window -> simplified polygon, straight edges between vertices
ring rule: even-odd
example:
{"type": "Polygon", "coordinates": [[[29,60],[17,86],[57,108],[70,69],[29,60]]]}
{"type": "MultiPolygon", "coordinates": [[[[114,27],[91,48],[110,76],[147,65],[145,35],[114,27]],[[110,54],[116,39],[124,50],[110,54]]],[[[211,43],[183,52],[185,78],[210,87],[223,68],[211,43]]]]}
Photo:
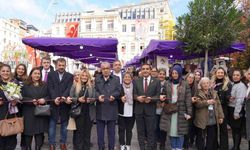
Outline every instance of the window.
{"type": "Polygon", "coordinates": [[[123,19],[126,19],[127,17],[127,11],[123,11],[123,19]]]}
{"type": "Polygon", "coordinates": [[[141,10],[139,9],[138,8],[136,15],[136,19],[140,19],[140,14],[141,10]]]}
{"type": "Polygon", "coordinates": [[[108,20],[107,23],[108,27],[108,31],[113,31],[114,27],[114,21],[112,20],[108,20]]]}
{"type": "Polygon", "coordinates": [[[122,32],[126,32],[126,25],[124,25],[126,24],[122,25],[122,32]]]}
{"type": "Polygon", "coordinates": [[[163,13],[164,12],[164,8],[160,8],[160,12],[163,13]]]}
{"type": "Polygon", "coordinates": [[[150,32],[154,32],[154,24],[151,23],[150,26],[150,32]]]}
{"type": "Polygon", "coordinates": [[[131,52],[135,52],[135,43],[131,43],[131,52]]]}
{"type": "Polygon", "coordinates": [[[103,21],[100,20],[96,21],[96,31],[102,31],[102,22],[103,21]]]}
{"type": "Polygon", "coordinates": [[[155,9],[153,8],[154,9],[150,9],[150,18],[153,19],[155,18],[155,9]]]}
{"type": "Polygon", "coordinates": [[[136,19],[136,10],[133,10],[132,15],[132,19],[136,19]]]}
{"type": "Polygon", "coordinates": [[[135,32],[135,24],[132,24],[131,27],[131,32],[135,32]]]}
{"type": "Polygon", "coordinates": [[[86,21],[86,31],[91,31],[91,21],[86,21]]]}
{"type": "Polygon", "coordinates": [[[131,10],[128,10],[127,15],[127,19],[131,19],[132,13],[131,15],[131,10]]]}
{"type": "Polygon", "coordinates": [[[56,27],[56,34],[59,35],[59,27],[56,27]]]}
{"type": "Polygon", "coordinates": [[[72,18],[71,19],[70,17],[69,22],[72,22],[72,18]]]}
{"type": "Polygon", "coordinates": [[[145,19],[145,10],[144,8],[141,12],[141,19],[145,19]]]}

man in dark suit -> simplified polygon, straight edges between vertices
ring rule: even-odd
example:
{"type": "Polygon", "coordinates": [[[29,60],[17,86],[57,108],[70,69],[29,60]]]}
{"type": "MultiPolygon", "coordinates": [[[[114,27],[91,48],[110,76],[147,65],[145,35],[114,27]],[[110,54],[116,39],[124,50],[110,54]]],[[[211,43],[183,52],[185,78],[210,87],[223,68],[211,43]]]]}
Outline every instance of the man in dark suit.
{"type": "Polygon", "coordinates": [[[113,75],[111,75],[111,71],[110,64],[107,62],[102,62],[101,67],[102,75],[97,76],[95,80],[95,84],[96,94],[98,100],[96,104],[96,114],[97,128],[98,144],[99,150],[104,150],[104,133],[105,125],[107,125],[108,135],[108,149],[110,150],[114,150],[115,142],[115,124],[118,117],[118,105],[117,101],[120,95],[121,91],[121,86],[119,80],[119,78],[113,75]]]}
{"type": "Polygon", "coordinates": [[[147,150],[155,150],[156,148],[154,147],[155,143],[155,139],[156,117],[156,103],[159,98],[160,94],[160,88],[161,88],[159,80],[150,76],[150,72],[151,68],[149,64],[143,64],[141,68],[142,76],[135,81],[134,88],[134,92],[135,106],[134,111],[136,120],[138,136],[139,146],[140,146],[140,150],[145,150],[145,142],[146,140],[145,135],[145,131],[147,135],[147,150]]]}
{"type": "Polygon", "coordinates": [[[66,150],[67,131],[67,127],[69,116],[70,105],[72,101],[68,99],[66,99],[69,95],[71,87],[73,83],[73,75],[65,71],[66,66],[66,62],[64,58],[58,58],[56,62],[56,66],[57,70],[49,73],[48,76],[48,84],[49,94],[50,98],[55,100],[51,103],[51,113],[49,127],[49,138],[50,150],[55,150],[56,125],[57,121],[60,121],[61,125],[60,138],[61,150],[66,150]]]}
{"type": "Polygon", "coordinates": [[[112,75],[114,75],[118,77],[119,77],[120,81],[120,85],[121,83],[122,85],[123,73],[121,69],[121,62],[118,60],[117,60],[113,62],[113,70],[112,75]]]}
{"type": "Polygon", "coordinates": [[[46,56],[47,57],[43,57],[41,60],[41,64],[40,68],[42,81],[47,82],[48,77],[48,73],[54,71],[53,65],[52,67],[51,65],[51,61],[50,57],[46,56]]]}

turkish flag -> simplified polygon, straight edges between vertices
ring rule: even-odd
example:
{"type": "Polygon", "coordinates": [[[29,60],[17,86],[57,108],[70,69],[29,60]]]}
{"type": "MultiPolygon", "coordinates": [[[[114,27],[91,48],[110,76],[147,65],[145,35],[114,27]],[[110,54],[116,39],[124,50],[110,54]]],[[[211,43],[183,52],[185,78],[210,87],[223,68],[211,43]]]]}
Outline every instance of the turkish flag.
{"type": "Polygon", "coordinates": [[[65,32],[66,36],[67,37],[77,37],[78,35],[78,27],[79,23],[77,22],[69,22],[67,23],[66,24],[66,34],[65,32]]]}

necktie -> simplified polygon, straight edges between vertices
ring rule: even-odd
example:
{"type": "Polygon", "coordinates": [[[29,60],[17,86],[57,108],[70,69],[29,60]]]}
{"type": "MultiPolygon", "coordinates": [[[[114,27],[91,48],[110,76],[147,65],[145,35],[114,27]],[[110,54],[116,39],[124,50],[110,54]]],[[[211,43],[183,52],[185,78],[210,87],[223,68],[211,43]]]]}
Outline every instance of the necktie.
{"type": "Polygon", "coordinates": [[[147,78],[145,78],[144,83],[144,91],[146,94],[148,86],[147,78]]]}
{"type": "Polygon", "coordinates": [[[48,72],[46,70],[45,73],[44,82],[47,82],[48,74],[48,72]]]}

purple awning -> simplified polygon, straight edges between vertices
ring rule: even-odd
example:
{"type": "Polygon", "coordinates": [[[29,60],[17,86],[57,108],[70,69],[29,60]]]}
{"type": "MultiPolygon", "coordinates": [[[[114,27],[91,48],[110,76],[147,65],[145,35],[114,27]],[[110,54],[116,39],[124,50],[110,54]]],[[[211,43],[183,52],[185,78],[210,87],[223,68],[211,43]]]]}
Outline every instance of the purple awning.
{"type": "MultiPolygon", "coordinates": [[[[154,55],[165,56],[171,59],[180,59],[178,60],[192,59],[200,57],[204,57],[204,53],[198,53],[188,54],[181,48],[186,45],[185,44],[179,41],[174,41],[156,40],[151,40],[149,44],[145,50],[144,48],[143,54],[142,52],[141,58],[143,58],[154,55]]],[[[245,45],[241,43],[233,43],[229,48],[222,50],[217,51],[217,53],[209,53],[210,56],[215,55],[219,55],[237,52],[243,52],[245,49],[245,45]]]]}
{"type": "Polygon", "coordinates": [[[84,51],[109,52],[117,52],[117,47],[118,41],[117,39],[109,38],[64,38],[44,37],[39,37],[35,38],[34,37],[30,38],[23,38],[22,41],[23,43],[36,49],[38,49],[47,52],[65,52],[80,51],[84,51]]]}
{"type": "Polygon", "coordinates": [[[117,57],[117,47],[118,41],[117,39],[109,38],[65,38],[43,37],[35,38],[31,37],[33,38],[23,38],[22,41],[25,44],[32,47],[33,48],[47,52],[51,52],[58,56],[68,57],[68,58],[80,60],[80,61],[91,64],[92,63],[100,63],[100,61],[104,61],[113,62],[117,57]]]}

